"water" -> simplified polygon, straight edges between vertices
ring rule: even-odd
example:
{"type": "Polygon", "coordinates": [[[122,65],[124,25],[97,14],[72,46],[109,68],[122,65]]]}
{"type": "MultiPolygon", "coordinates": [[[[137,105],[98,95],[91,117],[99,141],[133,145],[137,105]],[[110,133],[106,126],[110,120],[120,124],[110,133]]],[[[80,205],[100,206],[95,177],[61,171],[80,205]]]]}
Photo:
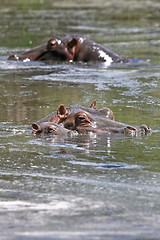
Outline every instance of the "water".
{"type": "Polygon", "coordinates": [[[0,239],[68,239],[89,239],[160,239],[160,203],[159,199],[160,191],[160,146],[159,142],[160,134],[159,124],[160,114],[160,84],[159,19],[160,1],[102,1],[60,1],[38,1],[34,0],[20,1],[16,0],[11,3],[1,0],[0,41],[0,140],[0,239]],[[109,107],[113,110],[116,120],[133,125],[140,125],[145,123],[153,129],[152,135],[144,137],[128,137],[121,135],[104,135],[100,136],[92,135],[76,136],[72,138],[62,138],[50,136],[34,137],[28,126],[55,110],[62,103],[66,106],[73,104],[80,104],[88,107],[96,97],[97,101],[97,108],[109,107]],[[7,56],[15,53],[24,51],[45,42],[53,35],[68,35],[77,32],[106,46],[113,51],[124,57],[143,59],[133,64],[115,65],[107,68],[104,64],[62,63],[43,63],[37,62],[27,63],[7,61],[7,56]]]}

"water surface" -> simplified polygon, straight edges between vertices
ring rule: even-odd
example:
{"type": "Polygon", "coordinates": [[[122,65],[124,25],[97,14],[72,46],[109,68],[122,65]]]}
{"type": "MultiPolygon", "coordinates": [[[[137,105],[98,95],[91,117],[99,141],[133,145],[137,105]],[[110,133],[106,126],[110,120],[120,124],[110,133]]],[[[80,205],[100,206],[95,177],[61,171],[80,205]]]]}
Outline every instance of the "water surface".
{"type": "Polygon", "coordinates": [[[32,0],[23,2],[17,0],[13,2],[1,1],[0,42],[0,140],[0,225],[1,239],[95,239],[160,239],[160,203],[159,199],[160,191],[160,130],[159,126],[160,114],[160,79],[159,26],[159,1],[110,1],[60,1],[40,1],[32,0]],[[62,103],[66,106],[73,104],[80,104],[88,107],[96,97],[97,101],[97,108],[109,107],[113,110],[116,120],[133,125],[147,124],[154,130],[150,136],[138,137],[129,137],[121,135],[80,135],[72,138],[47,136],[37,137],[33,136],[28,126],[55,110],[62,103]],[[53,63],[31,62],[27,63],[8,61],[7,56],[18,52],[22,52],[45,42],[53,35],[68,35],[76,32],[102,44],[123,57],[136,58],[143,60],[130,64],[117,64],[107,67],[103,64],[89,63],[53,63]]]}

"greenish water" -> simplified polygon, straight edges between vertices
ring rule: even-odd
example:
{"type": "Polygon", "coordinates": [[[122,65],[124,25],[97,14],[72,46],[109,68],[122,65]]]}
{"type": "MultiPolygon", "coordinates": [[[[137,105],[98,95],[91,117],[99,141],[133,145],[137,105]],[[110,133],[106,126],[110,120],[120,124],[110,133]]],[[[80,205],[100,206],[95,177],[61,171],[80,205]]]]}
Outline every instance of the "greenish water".
{"type": "Polygon", "coordinates": [[[0,225],[1,239],[77,239],[93,239],[160,239],[160,200],[160,129],[159,125],[160,117],[160,74],[159,31],[160,25],[159,12],[160,8],[159,1],[71,1],[38,1],[34,0],[26,1],[0,1],[1,8],[0,33],[0,157],[0,225]],[[130,138],[122,135],[88,136],[77,136],[71,139],[48,136],[35,138],[27,127],[53,111],[62,103],[66,106],[73,104],[80,104],[88,107],[95,98],[97,99],[97,108],[110,107],[113,111],[117,121],[135,125],[147,124],[154,130],[150,136],[130,138]],[[74,33],[78,33],[102,44],[113,51],[124,57],[143,59],[143,61],[130,65],[116,65],[106,68],[103,64],[63,63],[46,63],[34,62],[28,63],[7,61],[7,56],[33,47],[46,42],[53,35],[68,35],[74,33]]]}

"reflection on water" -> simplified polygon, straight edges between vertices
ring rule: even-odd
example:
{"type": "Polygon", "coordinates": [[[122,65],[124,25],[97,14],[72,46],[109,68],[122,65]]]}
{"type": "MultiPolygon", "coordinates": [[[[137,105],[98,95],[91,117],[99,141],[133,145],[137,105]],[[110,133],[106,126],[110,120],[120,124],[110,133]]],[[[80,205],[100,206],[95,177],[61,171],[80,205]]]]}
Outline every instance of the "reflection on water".
{"type": "Polygon", "coordinates": [[[3,0],[1,5],[0,40],[0,111],[0,220],[1,238],[6,239],[89,239],[159,239],[160,233],[160,205],[159,201],[160,185],[160,148],[159,144],[160,94],[159,82],[160,78],[159,64],[160,60],[159,47],[159,1],[122,1],[76,1],[53,1],[17,0],[10,2],[3,0]],[[93,134],[75,136],[71,138],[52,136],[33,136],[31,130],[28,126],[54,111],[62,102],[66,106],[78,104],[89,106],[97,98],[97,108],[109,107],[114,113],[116,120],[133,125],[147,124],[154,130],[150,136],[130,137],[118,134],[97,135],[93,134]],[[7,61],[7,56],[25,51],[37,45],[44,43],[53,35],[69,35],[76,32],[104,45],[121,56],[143,60],[128,64],[117,64],[107,67],[102,64],[85,63],[63,63],[21,62],[7,61]]]}

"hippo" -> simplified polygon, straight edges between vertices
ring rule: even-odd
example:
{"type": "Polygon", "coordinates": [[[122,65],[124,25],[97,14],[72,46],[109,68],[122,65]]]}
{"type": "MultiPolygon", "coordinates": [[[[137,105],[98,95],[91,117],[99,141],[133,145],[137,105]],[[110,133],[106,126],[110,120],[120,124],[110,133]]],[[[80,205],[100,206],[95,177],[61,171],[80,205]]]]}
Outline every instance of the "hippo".
{"type": "Polygon", "coordinates": [[[32,131],[33,129],[32,133],[37,135],[42,134],[52,134],[60,136],[70,136],[77,135],[77,132],[75,131],[69,130],[66,128],[65,128],[60,124],[59,124],[52,122],[42,122],[41,124],[33,123],[32,124],[32,131]]]}
{"type": "Polygon", "coordinates": [[[108,65],[109,65],[113,62],[118,63],[126,63],[131,61],[131,59],[123,58],[101,45],[91,40],[81,36],[77,34],[72,34],[74,35],[63,37],[54,37],[50,39],[49,40],[46,44],[41,45],[30,50],[19,55],[13,55],[9,56],[8,60],[31,61],[39,61],[48,60],[59,61],[63,61],[78,62],[76,61],[87,62],[91,61],[98,62],[104,62],[108,65]]]}
{"type": "Polygon", "coordinates": [[[87,62],[92,61],[105,62],[109,64],[109,66],[111,62],[121,62],[123,63],[130,62],[130,59],[123,58],[101,45],[89,39],[83,37],[76,34],[73,35],[68,37],[60,38],[51,38],[48,42],[48,49],[51,51],[55,51],[55,50],[59,44],[60,45],[66,48],[68,61],[69,60],[74,61],[78,61],[87,62]]]}
{"type": "MultiPolygon", "coordinates": [[[[115,121],[115,118],[112,111],[108,108],[100,109],[101,110],[96,109],[96,100],[94,100],[90,107],[83,107],[85,106],[76,105],[70,106],[65,108],[63,104],[60,105],[56,111],[50,114],[36,123],[39,125],[43,124],[43,122],[48,122],[50,125],[53,122],[59,125],[60,123],[61,125],[65,129],[67,129],[73,131],[77,131],[79,134],[92,132],[95,133],[99,134],[104,133],[124,133],[124,134],[133,136],[140,135],[146,135],[150,133],[151,133],[151,129],[145,125],[138,126],[136,127],[115,121]]],[[[33,124],[32,127],[33,129],[33,124]]]]}
{"type": "MultiPolygon", "coordinates": [[[[135,127],[122,123],[112,120],[108,118],[100,118],[95,117],[93,118],[91,114],[85,111],[80,111],[74,115],[74,124],[72,129],[73,129],[79,132],[80,133],[94,132],[95,133],[124,133],[127,135],[135,136],[138,135],[146,135],[149,133],[151,133],[151,129],[145,125],[140,125],[142,126],[135,127]]],[[[66,127],[65,123],[64,126],[65,127],[66,127]]]]}

